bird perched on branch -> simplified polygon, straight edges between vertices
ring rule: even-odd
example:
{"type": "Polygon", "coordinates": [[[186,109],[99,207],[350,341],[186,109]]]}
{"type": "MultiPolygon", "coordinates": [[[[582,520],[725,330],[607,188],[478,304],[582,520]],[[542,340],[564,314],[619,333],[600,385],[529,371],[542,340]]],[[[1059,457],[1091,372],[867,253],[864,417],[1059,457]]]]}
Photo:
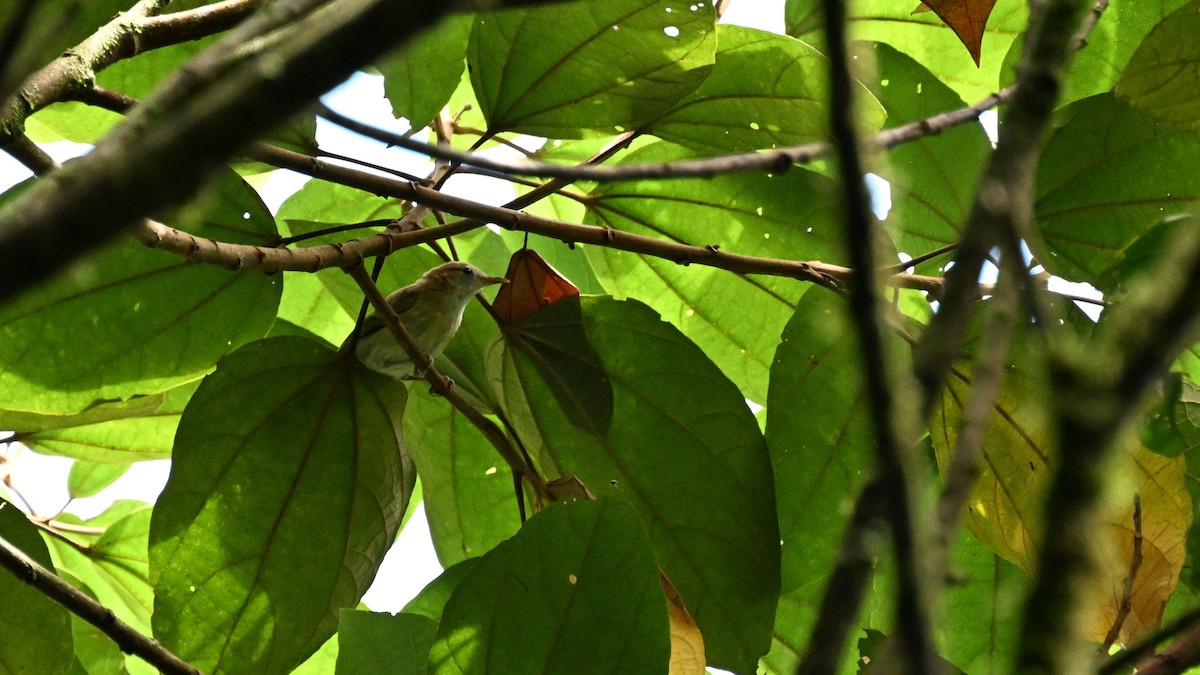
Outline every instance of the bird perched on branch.
{"type": "MultiPolygon", "coordinates": [[[[475,294],[491,284],[508,283],[507,279],[487,275],[476,267],[467,263],[455,261],[442,264],[427,271],[415,282],[388,295],[386,301],[398,315],[420,351],[432,358],[439,355],[460,326],[465,308],[475,294]]],[[[364,322],[355,346],[356,357],[369,369],[399,379],[420,379],[423,368],[415,367],[410,356],[386,327],[382,318],[373,312],[364,322]]]]}

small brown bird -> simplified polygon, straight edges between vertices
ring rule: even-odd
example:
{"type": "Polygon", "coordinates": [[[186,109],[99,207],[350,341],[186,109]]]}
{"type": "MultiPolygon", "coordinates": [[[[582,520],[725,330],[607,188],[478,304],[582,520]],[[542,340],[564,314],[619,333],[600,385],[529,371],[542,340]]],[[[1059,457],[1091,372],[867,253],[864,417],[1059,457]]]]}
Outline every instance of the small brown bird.
{"type": "MultiPolygon", "coordinates": [[[[442,264],[425,272],[417,281],[393,292],[385,298],[396,313],[420,350],[432,358],[440,354],[460,326],[465,308],[475,294],[491,284],[508,283],[506,278],[489,276],[469,263],[455,261],[442,264]]],[[[389,331],[376,313],[372,313],[364,322],[355,349],[356,357],[369,369],[399,379],[419,379],[421,375],[406,352],[389,331]]]]}

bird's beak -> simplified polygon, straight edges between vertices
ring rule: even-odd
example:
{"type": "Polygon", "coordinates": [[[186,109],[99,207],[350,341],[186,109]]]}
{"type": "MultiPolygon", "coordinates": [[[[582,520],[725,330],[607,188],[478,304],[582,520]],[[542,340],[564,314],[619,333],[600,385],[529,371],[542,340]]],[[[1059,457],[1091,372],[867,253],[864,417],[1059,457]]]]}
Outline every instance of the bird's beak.
{"type": "Polygon", "coordinates": [[[505,278],[501,277],[485,276],[481,280],[485,285],[500,284],[508,284],[509,280],[505,278]]]}

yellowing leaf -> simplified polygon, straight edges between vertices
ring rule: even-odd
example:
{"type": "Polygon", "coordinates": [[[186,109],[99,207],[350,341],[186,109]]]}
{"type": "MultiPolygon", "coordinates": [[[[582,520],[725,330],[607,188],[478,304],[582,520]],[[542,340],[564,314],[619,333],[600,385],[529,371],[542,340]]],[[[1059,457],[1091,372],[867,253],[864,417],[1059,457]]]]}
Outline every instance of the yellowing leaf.
{"type": "MultiPolygon", "coordinates": [[[[1186,533],[1192,523],[1192,502],[1185,486],[1185,465],[1183,457],[1163,457],[1138,446],[1125,466],[1115,469],[1122,475],[1128,476],[1131,486],[1141,497],[1142,560],[1135,576],[1130,597],[1131,610],[1124,621],[1119,641],[1124,644],[1135,642],[1158,625],[1165,604],[1175,589],[1186,553],[1186,533]]],[[[1129,498],[1117,517],[1106,526],[1111,555],[1105,559],[1103,594],[1090,638],[1100,641],[1111,625],[1121,602],[1134,551],[1133,502],[1129,498]]]]}
{"type": "Polygon", "coordinates": [[[670,625],[671,649],[669,675],[703,675],[706,671],[703,637],[698,627],[686,609],[677,591],[666,576],[660,572],[660,579],[667,602],[670,625]]]}
{"type": "MultiPolygon", "coordinates": [[[[1094,538],[1101,561],[1100,577],[1095,580],[1095,601],[1087,604],[1093,611],[1083,619],[1085,636],[1100,643],[1111,627],[1121,602],[1133,552],[1133,494],[1140,495],[1142,506],[1142,562],[1135,577],[1130,598],[1132,609],[1123,625],[1120,640],[1127,644],[1138,639],[1158,623],[1167,599],[1174,590],[1185,558],[1185,539],[1192,520],[1192,504],[1184,482],[1185,458],[1156,456],[1131,437],[1121,457],[1109,471],[1126,479],[1115,489],[1110,502],[1113,508],[1104,519],[1103,531],[1094,538]]],[[[984,466],[969,503],[966,526],[978,539],[1002,557],[1032,573],[1043,526],[1043,501],[1057,458],[1052,454],[1051,433],[1041,409],[1045,405],[1026,389],[1010,382],[999,398],[984,443],[984,466]]],[[[961,419],[961,403],[966,398],[970,384],[963,378],[950,383],[932,423],[932,438],[939,464],[944,467],[950,456],[961,419]]]]}

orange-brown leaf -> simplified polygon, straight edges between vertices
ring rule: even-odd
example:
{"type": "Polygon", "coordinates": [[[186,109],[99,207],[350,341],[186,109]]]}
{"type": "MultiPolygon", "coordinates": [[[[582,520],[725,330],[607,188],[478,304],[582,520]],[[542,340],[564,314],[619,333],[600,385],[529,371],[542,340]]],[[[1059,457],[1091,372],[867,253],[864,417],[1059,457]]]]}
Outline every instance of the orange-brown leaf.
{"type": "Polygon", "coordinates": [[[995,4],[995,0],[925,0],[924,4],[941,18],[955,33],[968,50],[977,66],[980,64],[982,40],[988,18],[995,4]]]}
{"type": "Polygon", "coordinates": [[[510,281],[499,292],[493,304],[496,311],[510,323],[516,323],[543,307],[565,298],[579,296],[578,288],[558,272],[535,252],[528,249],[520,249],[512,255],[505,277],[510,281]]]}

